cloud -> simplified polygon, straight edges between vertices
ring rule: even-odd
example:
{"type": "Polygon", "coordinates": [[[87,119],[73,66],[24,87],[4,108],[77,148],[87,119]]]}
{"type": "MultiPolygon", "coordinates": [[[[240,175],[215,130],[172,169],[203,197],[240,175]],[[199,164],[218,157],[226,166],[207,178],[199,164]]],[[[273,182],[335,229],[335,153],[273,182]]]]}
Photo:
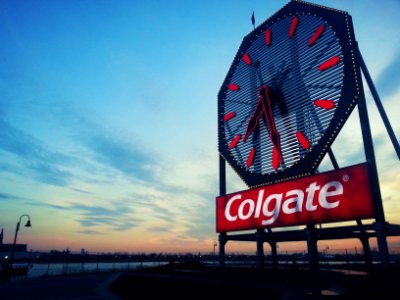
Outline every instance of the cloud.
{"type": "Polygon", "coordinates": [[[161,233],[165,233],[170,231],[170,228],[169,227],[153,226],[155,227],[151,227],[147,229],[150,232],[161,233]]]}
{"type": "Polygon", "coordinates": [[[78,233],[89,235],[96,235],[101,234],[100,232],[93,230],[87,230],[89,229],[86,230],[78,231],[78,233]]]}
{"type": "Polygon", "coordinates": [[[12,81],[8,84],[18,84],[12,88],[13,93],[0,99],[0,149],[13,154],[19,159],[18,164],[14,162],[15,170],[10,169],[9,172],[16,174],[17,166],[23,166],[24,170],[19,175],[44,183],[57,186],[69,186],[74,179],[87,182],[94,178],[100,179],[102,175],[109,182],[110,176],[115,170],[129,178],[145,182],[155,180],[157,162],[142,144],[130,142],[136,138],[128,134],[127,138],[121,136],[121,132],[116,128],[109,129],[103,119],[99,124],[98,116],[89,111],[82,112],[82,107],[75,107],[74,102],[44,84],[28,77],[24,74],[17,74],[18,82],[12,81]],[[74,155],[61,151],[52,151],[55,147],[60,146],[59,141],[65,142],[68,146],[68,151],[73,151],[74,155]],[[34,128],[38,128],[40,136],[47,138],[51,146],[46,145],[35,137],[34,128]],[[79,172],[79,176],[75,175],[77,170],[84,172],[79,172]],[[12,123],[19,119],[18,125],[12,123]],[[28,128],[21,124],[29,124],[28,128]],[[24,89],[18,88],[22,84],[24,89]],[[57,136],[53,136],[56,131],[57,136]],[[55,142],[54,147],[51,142],[55,142]],[[9,120],[5,121],[6,116],[9,120]]]}
{"type": "Polygon", "coordinates": [[[68,210],[70,209],[66,206],[49,203],[37,201],[32,199],[29,199],[29,201],[25,203],[25,204],[36,207],[43,207],[47,208],[47,207],[60,210],[68,210]]]}
{"type": "Polygon", "coordinates": [[[206,219],[201,222],[200,223],[188,226],[187,231],[186,229],[185,235],[189,236],[193,238],[197,238],[201,240],[206,240],[213,236],[214,233],[215,235],[215,219],[209,220],[206,219]]]}
{"type": "Polygon", "coordinates": [[[126,214],[131,212],[131,209],[127,207],[124,207],[124,209],[112,209],[100,206],[93,206],[81,204],[75,203],[77,204],[71,204],[68,206],[71,210],[72,209],[80,211],[85,215],[92,216],[90,215],[103,216],[112,216],[116,215],[116,213],[122,214],[126,214]]]}
{"type": "Polygon", "coordinates": [[[151,215],[160,220],[162,220],[168,222],[174,222],[174,219],[176,219],[176,212],[172,211],[171,209],[174,205],[170,203],[166,205],[161,205],[153,202],[150,206],[151,210],[151,215]]]}
{"type": "Polygon", "coordinates": [[[0,193],[0,199],[5,200],[11,200],[8,194],[0,193]]]}
{"type": "Polygon", "coordinates": [[[138,145],[133,145],[119,138],[115,133],[113,134],[107,132],[101,128],[97,128],[98,134],[93,134],[80,141],[94,154],[94,159],[98,162],[106,165],[120,172],[126,176],[141,181],[153,181],[155,178],[154,168],[156,167],[156,161],[151,154],[150,154],[138,145]]]}
{"type": "MultiPolygon", "coordinates": [[[[63,211],[67,211],[73,215],[75,215],[76,220],[81,226],[85,228],[82,232],[87,232],[96,228],[105,227],[109,230],[114,231],[126,231],[138,226],[142,220],[139,218],[135,217],[135,213],[132,207],[120,202],[113,202],[108,204],[107,207],[99,205],[90,205],[78,203],[69,203],[61,205],[45,202],[41,202],[30,199],[20,197],[19,199],[28,200],[25,204],[37,207],[45,207],[63,211]]],[[[16,197],[8,194],[0,193],[0,199],[15,199],[16,197]]]]}
{"type": "Polygon", "coordinates": [[[41,182],[57,186],[66,186],[72,181],[73,175],[69,171],[63,170],[57,166],[57,163],[39,161],[28,164],[30,170],[34,171],[36,179],[37,179],[41,182]]]}
{"type": "Polygon", "coordinates": [[[30,199],[23,197],[17,196],[10,194],[0,192],[0,200],[8,201],[19,200],[30,200],[30,199]]]}
{"type": "Polygon", "coordinates": [[[99,227],[106,226],[110,230],[118,232],[123,231],[127,231],[134,228],[138,226],[138,221],[133,220],[128,217],[121,218],[116,215],[111,217],[97,216],[82,216],[77,220],[82,227],[99,227]]]}
{"type": "Polygon", "coordinates": [[[80,193],[85,194],[92,194],[91,192],[84,190],[76,188],[70,188],[70,190],[80,193]]]}
{"type": "Polygon", "coordinates": [[[81,226],[86,227],[91,227],[103,225],[109,225],[113,223],[114,221],[112,217],[96,216],[85,216],[81,219],[78,219],[78,223],[79,222],[81,226]]]}
{"type": "MultiPolygon", "coordinates": [[[[38,140],[18,129],[10,125],[3,120],[0,120],[0,149],[16,156],[20,164],[24,167],[28,169],[33,177],[40,182],[58,186],[65,186],[69,184],[73,177],[71,173],[63,169],[64,166],[71,163],[71,158],[63,154],[51,151],[38,140]]],[[[7,171],[12,172],[15,167],[15,173],[20,173],[20,169],[18,165],[13,166],[9,163],[7,166],[7,171]]]]}
{"type": "Polygon", "coordinates": [[[123,203],[115,203],[115,202],[110,205],[112,208],[102,206],[94,205],[87,205],[78,203],[74,203],[66,205],[66,209],[75,211],[77,216],[78,216],[77,220],[81,226],[86,227],[96,227],[105,226],[114,231],[125,231],[137,227],[140,222],[140,219],[134,217],[134,212],[132,208],[123,203]]]}
{"type": "MultiPolygon", "coordinates": [[[[18,159],[11,162],[2,162],[0,168],[4,171],[54,186],[68,186],[75,180],[91,183],[98,183],[102,177],[108,182],[114,180],[115,176],[110,176],[115,170],[124,176],[143,183],[150,183],[156,181],[159,167],[153,154],[148,152],[143,145],[131,143],[115,131],[111,132],[103,127],[91,122],[72,110],[67,110],[69,115],[62,118],[64,122],[75,125],[66,129],[71,133],[68,137],[72,137],[71,144],[81,144],[91,152],[82,152],[82,149],[76,148],[73,155],[55,151],[31,135],[13,126],[4,120],[0,118],[0,149],[11,154],[18,159]],[[78,178],[77,170],[81,171],[78,178]]],[[[79,192],[87,194],[87,191],[74,189],[79,192]]],[[[55,117],[60,113],[54,112],[55,117]]],[[[131,136],[128,140],[134,140],[131,136]]]]}
{"type": "Polygon", "coordinates": [[[394,93],[399,89],[400,79],[400,49],[394,56],[392,60],[385,68],[381,73],[376,81],[376,85],[378,92],[383,97],[390,95],[394,93]]]}
{"type": "Polygon", "coordinates": [[[11,195],[3,193],[0,193],[0,200],[2,200],[9,201],[13,199],[13,197],[11,195]]]}

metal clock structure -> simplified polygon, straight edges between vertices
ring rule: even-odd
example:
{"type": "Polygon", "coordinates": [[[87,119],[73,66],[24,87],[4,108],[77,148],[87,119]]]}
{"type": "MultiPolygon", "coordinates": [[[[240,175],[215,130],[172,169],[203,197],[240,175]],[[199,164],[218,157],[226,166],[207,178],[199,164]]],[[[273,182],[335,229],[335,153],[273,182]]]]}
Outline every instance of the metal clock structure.
{"type": "Polygon", "coordinates": [[[359,94],[360,75],[355,60],[355,43],[351,17],[345,12],[295,0],[289,3],[246,36],[242,42],[218,94],[218,141],[220,154],[249,186],[274,183],[315,173],[315,171],[356,104],[359,94]]]}

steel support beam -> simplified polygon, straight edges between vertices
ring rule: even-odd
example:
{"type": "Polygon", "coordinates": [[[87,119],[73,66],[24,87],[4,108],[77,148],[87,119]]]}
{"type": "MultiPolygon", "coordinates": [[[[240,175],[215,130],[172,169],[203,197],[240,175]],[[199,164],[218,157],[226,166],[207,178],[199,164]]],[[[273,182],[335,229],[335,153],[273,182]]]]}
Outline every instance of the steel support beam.
{"type": "Polygon", "coordinates": [[[374,100],[386,129],[387,132],[391,140],[392,144],[399,159],[400,159],[400,146],[389,120],[383,106],[377,91],[368,70],[365,63],[358,46],[357,45],[357,50],[358,62],[360,66],[365,79],[367,83],[374,100]]]}
{"type": "Polygon", "coordinates": [[[318,269],[319,260],[318,255],[317,238],[316,229],[314,224],[309,224],[311,225],[307,225],[305,231],[306,231],[307,241],[307,245],[309,257],[309,265],[311,270],[313,271],[317,271],[318,269]]]}
{"type": "MultiPolygon", "coordinates": [[[[384,213],[377,168],[374,149],[372,136],[367,108],[364,91],[363,84],[361,81],[359,84],[360,94],[358,102],[358,109],[364,147],[365,155],[369,168],[371,189],[374,202],[374,209],[376,216],[376,229],[377,239],[382,267],[384,268],[388,268],[390,264],[388,247],[386,237],[383,226],[386,223],[384,213]]],[[[357,57],[360,65],[362,60],[359,50],[357,57]]]]}
{"type": "MultiPolygon", "coordinates": [[[[220,154],[219,156],[219,188],[220,196],[222,196],[226,195],[226,163],[224,159],[220,154]]],[[[225,245],[227,241],[228,241],[226,237],[228,235],[224,232],[223,232],[219,234],[219,262],[221,267],[225,267],[225,245]]]]}
{"type": "Polygon", "coordinates": [[[272,264],[273,268],[277,268],[278,266],[278,262],[277,247],[277,243],[274,241],[270,241],[269,244],[271,248],[272,264]]]}
{"type": "Polygon", "coordinates": [[[260,268],[264,268],[264,259],[265,261],[264,253],[264,249],[263,245],[264,245],[265,234],[264,229],[257,229],[256,236],[257,248],[258,266],[260,268]]]}

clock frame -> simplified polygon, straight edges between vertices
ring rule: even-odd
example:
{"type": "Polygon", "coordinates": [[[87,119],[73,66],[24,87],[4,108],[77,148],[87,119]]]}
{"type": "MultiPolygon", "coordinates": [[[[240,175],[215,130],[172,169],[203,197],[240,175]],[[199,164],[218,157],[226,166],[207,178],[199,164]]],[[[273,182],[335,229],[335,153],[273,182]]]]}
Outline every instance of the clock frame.
{"type": "Polygon", "coordinates": [[[231,66],[218,94],[218,144],[220,155],[227,161],[249,187],[269,184],[310,175],[314,173],[356,104],[360,92],[359,85],[361,81],[355,58],[355,41],[351,17],[345,12],[297,0],[289,3],[244,37],[231,66]]]}

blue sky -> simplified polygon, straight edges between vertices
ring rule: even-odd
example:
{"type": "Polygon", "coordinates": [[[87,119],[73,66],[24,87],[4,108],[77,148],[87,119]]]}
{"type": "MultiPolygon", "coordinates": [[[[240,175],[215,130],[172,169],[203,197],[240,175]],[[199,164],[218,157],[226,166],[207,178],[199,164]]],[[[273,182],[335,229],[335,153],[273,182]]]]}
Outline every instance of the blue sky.
{"type": "MultiPolygon", "coordinates": [[[[18,241],[28,243],[33,250],[64,249],[98,251],[211,251],[215,234],[215,198],[218,194],[217,110],[217,94],[243,36],[252,30],[250,18],[254,10],[257,25],[275,12],[288,1],[239,1],[201,1],[11,1],[3,0],[0,4],[0,226],[4,228],[7,242],[11,242],[17,220],[22,213],[29,213],[34,227],[20,230],[18,241]]],[[[398,33],[400,2],[396,0],[375,1],[357,0],[352,1],[332,0],[313,2],[348,11],[352,15],[357,40],[397,136],[399,131],[400,37],[398,33]]],[[[367,90],[386,215],[390,222],[400,222],[398,189],[400,166],[367,90]]],[[[332,147],[341,165],[345,166],[364,161],[355,112],[332,147]]],[[[232,192],[246,187],[228,167],[228,191],[232,192]]],[[[331,167],[325,160],[320,168],[325,171],[331,167]]]]}

